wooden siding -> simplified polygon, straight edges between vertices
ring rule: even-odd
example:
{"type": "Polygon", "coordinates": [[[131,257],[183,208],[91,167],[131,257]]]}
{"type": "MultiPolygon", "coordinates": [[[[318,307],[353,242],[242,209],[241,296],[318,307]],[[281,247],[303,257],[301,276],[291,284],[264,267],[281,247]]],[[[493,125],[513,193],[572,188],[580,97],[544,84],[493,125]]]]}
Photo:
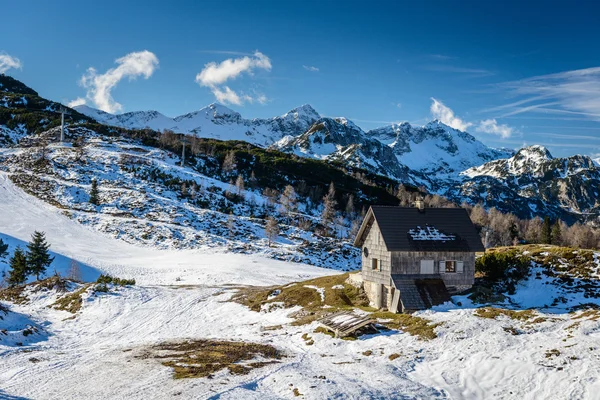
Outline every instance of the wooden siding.
{"type": "Polygon", "coordinates": [[[369,231],[361,249],[362,259],[362,275],[364,280],[386,285],[391,285],[391,253],[387,249],[384,242],[379,228],[376,221],[374,222],[369,231]],[[378,271],[371,268],[371,260],[374,258],[378,259],[380,267],[378,271]],[[368,248],[369,256],[365,257],[363,249],[368,248]]]}
{"type": "Polygon", "coordinates": [[[473,285],[474,281],[475,265],[475,253],[465,252],[391,252],[391,274],[420,274],[420,260],[434,260],[434,274],[439,274],[447,286],[466,285],[473,285]],[[439,263],[444,260],[454,260],[463,262],[464,269],[462,273],[446,273],[439,270],[439,263]]]}

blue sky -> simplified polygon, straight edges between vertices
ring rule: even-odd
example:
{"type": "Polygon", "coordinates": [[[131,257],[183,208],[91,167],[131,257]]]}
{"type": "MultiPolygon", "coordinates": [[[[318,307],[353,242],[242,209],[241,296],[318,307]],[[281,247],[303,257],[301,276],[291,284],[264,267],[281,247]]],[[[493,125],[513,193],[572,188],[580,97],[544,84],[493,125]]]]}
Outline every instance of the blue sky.
{"type": "Polygon", "coordinates": [[[196,110],[218,99],[248,118],[276,116],[307,102],[323,115],[348,117],[365,130],[402,120],[421,125],[434,117],[467,130],[488,145],[518,148],[525,144],[544,144],[555,155],[600,154],[600,53],[596,50],[600,32],[596,18],[600,10],[593,2],[427,1],[416,2],[251,1],[159,1],[129,2],[121,0],[96,2],[64,1],[4,2],[3,34],[0,38],[0,68],[37,90],[42,96],[66,103],[82,98],[91,106],[120,112],[155,109],[171,117],[196,110]]]}

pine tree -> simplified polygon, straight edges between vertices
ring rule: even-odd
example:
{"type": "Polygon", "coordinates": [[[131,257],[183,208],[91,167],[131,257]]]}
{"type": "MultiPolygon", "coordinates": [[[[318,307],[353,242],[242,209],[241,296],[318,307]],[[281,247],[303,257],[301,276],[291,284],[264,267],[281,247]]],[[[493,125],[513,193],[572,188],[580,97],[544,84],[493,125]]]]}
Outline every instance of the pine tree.
{"type": "Polygon", "coordinates": [[[540,235],[540,241],[543,243],[547,244],[551,244],[552,242],[552,232],[551,223],[549,217],[545,217],[543,223],[540,235]]]}
{"type": "Polygon", "coordinates": [[[0,260],[8,255],[8,244],[5,244],[1,238],[0,239],[0,260]]]}
{"type": "Polygon", "coordinates": [[[26,255],[19,245],[15,250],[13,255],[10,259],[9,264],[10,268],[8,277],[6,282],[11,286],[20,285],[26,282],[28,273],[28,269],[26,255]]]}
{"type": "Polygon", "coordinates": [[[559,223],[558,219],[552,227],[551,234],[551,240],[552,244],[557,245],[561,245],[562,243],[562,238],[560,222],[559,223]]]}
{"type": "Polygon", "coordinates": [[[265,230],[265,234],[268,240],[268,246],[271,247],[272,242],[276,239],[279,234],[279,226],[277,220],[270,216],[267,219],[265,230]]]}
{"type": "Polygon", "coordinates": [[[94,177],[91,182],[91,188],[89,198],[89,203],[93,204],[94,205],[98,205],[99,203],[99,194],[97,181],[94,177]]]}
{"type": "Polygon", "coordinates": [[[28,273],[35,275],[37,280],[39,280],[41,275],[44,274],[47,268],[53,261],[55,257],[51,257],[48,250],[50,246],[46,241],[44,232],[35,231],[30,242],[28,244],[26,257],[27,261],[28,273]]]}

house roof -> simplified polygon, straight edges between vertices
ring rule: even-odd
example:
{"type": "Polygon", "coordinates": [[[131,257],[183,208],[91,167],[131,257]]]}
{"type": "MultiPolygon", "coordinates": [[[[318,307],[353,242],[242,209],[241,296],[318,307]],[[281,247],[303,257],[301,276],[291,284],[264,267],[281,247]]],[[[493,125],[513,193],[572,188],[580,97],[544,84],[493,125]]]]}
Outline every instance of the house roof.
{"type": "Polygon", "coordinates": [[[480,252],[486,250],[481,242],[479,235],[466,210],[461,208],[425,208],[421,211],[415,207],[372,206],[367,213],[355,240],[354,245],[358,247],[362,246],[374,221],[377,222],[388,251],[439,251],[462,252],[480,252]]]}

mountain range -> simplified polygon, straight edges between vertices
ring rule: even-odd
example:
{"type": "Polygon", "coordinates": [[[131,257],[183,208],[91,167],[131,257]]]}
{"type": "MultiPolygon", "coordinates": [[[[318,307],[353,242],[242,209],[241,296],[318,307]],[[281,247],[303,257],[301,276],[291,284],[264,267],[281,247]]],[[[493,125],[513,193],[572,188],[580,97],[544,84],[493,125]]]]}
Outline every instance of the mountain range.
{"type": "MultiPolygon", "coordinates": [[[[459,203],[481,204],[488,208],[495,207],[504,212],[511,212],[521,217],[548,216],[570,222],[579,221],[594,222],[599,209],[600,169],[595,161],[584,154],[555,159],[543,146],[529,146],[516,151],[488,147],[471,134],[452,128],[436,120],[419,127],[407,123],[393,124],[365,132],[347,118],[322,116],[310,105],[300,106],[280,116],[265,118],[245,119],[237,112],[219,104],[212,104],[201,109],[172,119],[156,111],[141,111],[115,115],[85,106],[74,107],[73,115],[80,120],[96,121],[103,126],[113,126],[131,129],[169,130],[203,138],[244,141],[267,150],[277,150],[301,157],[327,161],[345,168],[360,168],[392,179],[398,183],[420,187],[459,203]]],[[[30,111],[33,106],[54,110],[61,105],[38,97],[36,92],[13,78],[0,76],[0,142],[15,143],[25,136],[56,126],[56,121],[43,116],[39,111],[30,111]],[[28,115],[20,119],[14,116],[28,115]]]]}
{"type": "Polygon", "coordinates": [[[155,111],[144,111],[113,115],[84,106],[75,107],[77,111],[102,123],[129,128],[169,129],[178,132],[225,140],[243,140],[261,147],[275,149],[305,157],[331,161],[365,169],[409,185],[419,186],[457,202],[479,203],[524,217],[542,216],[559,217],[571,222],[578,220],[590,221],[598,211],[598,188],[600,184],[600,171],[597,164],[589,156],[579,155],[555,159],[545,147],[535,145],[515,150],[490,148],[470,134],[453,128],[435,119],[423,126],[414,126],[408,123],[393,124],[365,132],[350,120],[342,117],[324,117],[309,105],[304,105],[279,116],[268,119],[245,119],[237,112],[218,104],[212,104],[197,111],[170,119],[155,111]]]}

